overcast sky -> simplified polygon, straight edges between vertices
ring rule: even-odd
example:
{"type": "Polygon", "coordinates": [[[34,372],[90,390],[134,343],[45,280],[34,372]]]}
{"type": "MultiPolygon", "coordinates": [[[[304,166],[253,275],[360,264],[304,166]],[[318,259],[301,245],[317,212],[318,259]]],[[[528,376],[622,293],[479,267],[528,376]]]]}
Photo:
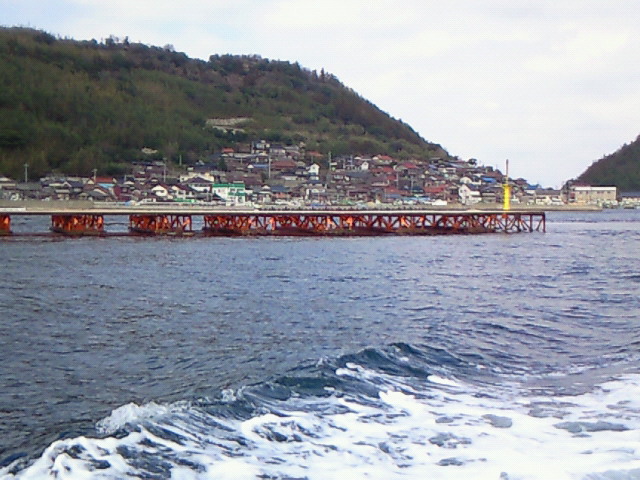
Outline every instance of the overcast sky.
{"type": "Polygon", "coordinates": [[[313,71],[323,68],[390,115],[410,125],[426,139],[440,144],[452,154],[502,168],[509,158],[511,176],[555,187],[583,172],[592,162],[634,140],[640,133],[640,0],[369,0],[95,0],[0,0],[0,25],[35,27],[63,37],[100,40],[112,35],[156,46],[170,45],[192,57],[207,59],[212,54],[256,54],[266,58],[296,62],[313,71]]]}

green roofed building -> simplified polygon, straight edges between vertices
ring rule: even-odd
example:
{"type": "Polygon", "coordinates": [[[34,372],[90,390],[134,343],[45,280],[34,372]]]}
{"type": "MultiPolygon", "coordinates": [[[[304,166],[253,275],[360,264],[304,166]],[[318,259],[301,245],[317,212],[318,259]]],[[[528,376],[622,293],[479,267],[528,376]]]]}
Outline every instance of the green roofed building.
{"type": "Polygon", "coordinates": [[[247,194],[245,188],[245,184],[242,182],[237,182],[235,183],[215,183],[212,187],[212,193],[215,194],[224,199],[227,205],[244,205],[247,200],[247,194]]]}

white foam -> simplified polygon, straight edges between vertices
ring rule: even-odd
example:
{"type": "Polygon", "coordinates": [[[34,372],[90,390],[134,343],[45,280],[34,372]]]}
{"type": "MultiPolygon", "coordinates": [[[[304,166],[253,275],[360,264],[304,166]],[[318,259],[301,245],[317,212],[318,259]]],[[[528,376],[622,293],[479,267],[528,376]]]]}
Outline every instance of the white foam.
{"type": "Polygon", "coordinates": [[[112,434],[129,423],[136,423],[145,420],[150,420],[187,408],[187,404],[183,402],[167,405],[151,402],[141,406],[131,402],[116,409],[107,417],[99,421],[96,426],[98,433],[106,435],[112,434]]]}
{"type": "Polygon", "coordinates": [[[237,399],[235,392],[233,389],[226,389],[221,392],[222,398],[222,402],[229,403],[236,401],[237,399]]]}
{"type": "MultiPolygon", "coordinates": [[[[327,479],[397,479],[414,478],[447,479],[590,479],[638,478],[640,466],[640,376],[631,375],[606,383],[584,395],[547,397],[518,393],[512,385],[487,391],[459,382],[435,382],[430,390],[413,393],[407,384],[381,390],[379,401],[363,403],[347,395],[320,399],[295,398],[281,404],[277,413],[263,413],[245,421],[214,419],[221,429],[216,429],[207,413],[183,403],[172,405],[124,405],[99,424],[105,429],[116,429],[128,423],[142,422],[159,425],[178,437],[162,438],[142,426],[124,438],[89,439],[84,437],[56,442],[28,469],[19,474],[18,478],[38,478],[55,475],[59,478],[112,478],[135,477],[142,475],[122,454],[123,446],[172,464],[171,475],[175,478],[247,479],[256,477],[327,479]],[[91,464],[96,461],[109,462],[109,469],[97,470],[91,464]],[[74,458],[67,453],[72,446],[80,446],[81,453],[74,458]],[[587,426],[585,430],[575,433],[565,425],[587,426]],[[318,402],[328,402],[330,408],[317,408],[318,402]],[[195,469],[189,467],[186,462],[199,466],[195,469]]],[[[351,363],[342,371],[343,375],[381,378],[386,376],[351,363]]],[[[398,378],[387,377],[384,384],[399,383],[398,378]]]]}
{"type": "Polygon", "coordinates": [[[458,387],[460,386],[455,380],[442,377],[435,375],[431,374],[433,375],[428,376],[428,380],[433,383],[454,387],[458,387]]]}

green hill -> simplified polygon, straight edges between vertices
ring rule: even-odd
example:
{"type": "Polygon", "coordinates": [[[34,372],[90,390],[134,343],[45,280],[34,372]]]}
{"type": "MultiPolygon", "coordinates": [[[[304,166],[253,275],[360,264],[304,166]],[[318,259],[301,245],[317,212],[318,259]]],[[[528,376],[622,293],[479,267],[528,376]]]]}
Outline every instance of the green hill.
{"type": "Polygon", "coordinates": [[[286,144],[305,144],[306,148],[324,153],[387,154],[400,158],[449,157],[440,146],[426,141],[407,125],[391,117],[344,85],[331,74],[306,70],[296,63],[269,60],[256,56],[212,55],[208,61],[192,59],[168,46],[162,48],[111,38],[104,42],[61,39],[42,31],[20,28],[0,28],[0,174],[19,178],[26,162],[32,179],[53,171],[87,175],[96,167],[102,174],[116,174],[126,171],[130,162],[141,159],[141,148],[158,150],[157,156],[176,162],[193,163],[227,147],[234,147],[261,139],[286,144]]]}
{"type": "Polygon", "coordinates": [[[587,183],[596,186],[616,186],[619,191],[640,191],[640,136],[638,136],[634,142],[624,145],[614,153],[610,154],[595,162],[584,172],[577,179],[578,181],[587,183]]]}

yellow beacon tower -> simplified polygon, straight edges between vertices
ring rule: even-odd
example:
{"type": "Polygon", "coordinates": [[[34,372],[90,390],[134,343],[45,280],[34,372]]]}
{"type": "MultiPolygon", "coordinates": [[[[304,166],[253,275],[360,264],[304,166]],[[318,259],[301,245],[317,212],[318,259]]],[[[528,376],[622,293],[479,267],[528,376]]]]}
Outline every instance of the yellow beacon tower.
{"type": "Polygon", "coordinates": [[[511,188],[509,181],[509,161],[507,158],[506,163],[506,173],[503,185],[503,210],[506,211],[510,210],[511,188]]]}

